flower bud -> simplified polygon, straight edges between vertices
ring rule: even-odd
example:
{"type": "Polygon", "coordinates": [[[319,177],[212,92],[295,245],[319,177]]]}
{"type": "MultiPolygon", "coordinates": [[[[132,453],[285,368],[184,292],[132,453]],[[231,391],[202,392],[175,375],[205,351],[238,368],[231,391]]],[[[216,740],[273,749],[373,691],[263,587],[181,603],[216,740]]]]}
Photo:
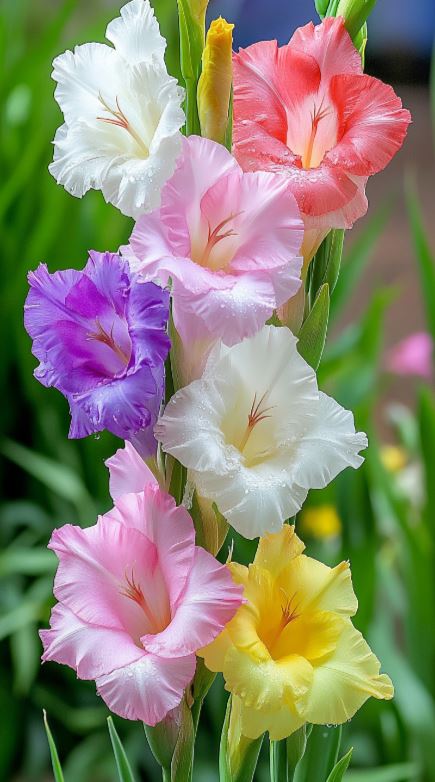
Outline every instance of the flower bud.
{"type": "Polygon", "coordinates": [[[188,0],[188,3],[193,21],[197,23],[200,28],[202,32],[203,37],[205,37],[205,22],[207,9],[209,0],[188,0]]]}
{"type": "Polygon", "coordinates": [[[221,17],[212,22],[208,32],[202,59],[202,72],[198,85],[198,109],[202,135],[219,143],[225,143],[230,107],[232,80],[232,32],[234,25],[230,24],[221,17]]]}
{"type": "Polygon", "coordinates": [[[339,0],[338,6],[334,15],[338,17],[342,16],[344,20],[346,28],[353,40],[354,40],[369,16],[375,5],[377,0],[339,0]]]}

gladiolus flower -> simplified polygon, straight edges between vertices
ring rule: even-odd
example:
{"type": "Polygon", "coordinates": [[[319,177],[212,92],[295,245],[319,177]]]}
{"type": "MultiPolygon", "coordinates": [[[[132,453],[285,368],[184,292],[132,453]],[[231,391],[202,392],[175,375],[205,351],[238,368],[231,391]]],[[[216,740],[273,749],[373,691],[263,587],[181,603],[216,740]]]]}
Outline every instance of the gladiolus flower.
{"type": "Polygon", "coordinates": [[[364,433],[356,433],[352,414],[318,389],[315,372],[296,351],[297,341],[289,329],[265,326],[256,336],[228,349],[217,345],[210,355],[202,378],[177,392],[170,401],[154,430],[163,448],[188,468],[199,495],[215,502],[220,512],[237,531],[249,539],[276,530],[301,508],[309,489],[324,487],[347,466],[357,467],[364,461],[358,452],[368,445],[364,433]]]}
{"type": "Polygon", "coordinates": [[[51,660],[73,667],[80,679],[95,680],[98,692],[112,711],[123,717],[155,725],[181,702],[184,691],[194,677],[197,649],[215,639],[242,603],[241,588],[235,584],[227,567],[221,565],[203,549],[196,546],[193,522],[185,509],[176,507],[174,500],[150,482],[141,493],[124,495],[116,501],[115,508],[100,518],[95,526],[85,529],[68,525],[54,532],[49,546],[60,559],[53,590],[58,601],[51,614],[51,629],[40,632],[44,648],[43,661],[51,660]]]}
{"type": "Polygon", "coordinates": [[[367,210],[365,187],[368,177],[383,169],[402,145],[411,116],[391,87],[363,73],[360,55],[354,46],[341,18],[328,18],[315,28],[311,23],[297,30],[287,45],[278,48],[276,41],[262,42],[252,45],[234,56],[234,152],[245,171],[263,170],[286,173],[304,219],[306,229],[303,253],[307,264],[330,228],[350,228],[367,210]]]}
{"type": "Polygon", "coordinates": [[[230,24],[221,17],[212,22],[208,31],[206,42],[202,58],[202,71],[198,85],[198,111],[202,135],[224,145],[227,131],[232,83],[232,33],[234,25],[230,24]]]}
{"type": "Polygon", "coordinates": [[[333,505],[325,504],[323,505],[309,507],[304,509],[301,514],[301,527],[304,533],[320,540],[327,540],[340,535],[342,527],[341,522],[336,509],[333,505]]]}
{"type": "Polygon", "coordinates": [[[223,147],[207,139],[192,136],[184,140],[184,154],[173,177],[162,190],[162,207],[149,215],[143,215],[136,224],[128,247],[121,248],[131,267],[144,280],[155,280],[165,284],[172,280],[173,311],[174,323],[184,342],[221,339],[230,346],[260,329],[276,308],[296,293],[300,286],[300,272],[302,260],[298,255],[303,235],[303,225],[287,179],[279,175],[263,172],[244,174],[232,155],[223,147]]]}
{"type": "Polygon", "coordinates": [[[388,676],[380,673],[380,664],[359,631],[354,628],[350,619],[357,611],[357,602],[352,586],[349,565],[345,561],[333,569],[316,560],[303,555],[304,545],[297,537],[292,526],[285,525],[279,533],[260,540],[254,563],[249,568],[236,564],[229,565],[235,580],[244,586],[246,602],[217,639],[200,653],[210,671],[223,672],[226,689],[231,693],[240,717],[242,734],[253,740],[268,730],[271,740],[280,740],[290,735],[305,723],[322,724],[340,724],[350,719],[369,697],[388,699],[393,698],[393,686],[388,676]]]}
{"type": "Polygon", "coordinates": [[[66,270],[49,274],[46,264],[40,264],[36,271],[29,274],[30,289],[25,306],[25,326],[33,341],[32,353],[41,361],[34,375],[44,386],[57,388],[69,401],[71,413],[70,438],[77,438],[106,429],[124,439],[142,438],[144,452],[152,453],[155,444],[152,429],[158,415],[164,389],[164,363],[171,343],[166,332],[169,308],[169,294],[153,283],[139,284],[131,278],[127,262],[115,254],[92,252],[84,271],[66,270]]]}
{"type": "Polygon", "coordinates": [[[55,97],[65,117],[65,124],[60,127],[54,139],[54,160],[49,169],[56,180],[72,195],[80,197],[91,188],[102,191],[105,199],[126,215],[134,217],[159,205],[161,187],[172,174],[181,148],[180,129],[185,119],[182,108],[183,92],[168,73],[163,59],[166,43],[162,37],[149,0],[132,0],[121,9],[121,16],[108,24],[106,36],[115,48],[94,42],[75,47],[74,52],[67,51],[54,60],[53,79],[58,82],[55,97]]]}
{"type": "Polygon", "coordinates": [[[391,372],[400,376],[404,376],[413,375],[429,381],[432,376],[432,367],[433,345],[431,336],[425,332],[418,332],[408,336],[392,348],[387,357],[387,369],[391,372]]]}

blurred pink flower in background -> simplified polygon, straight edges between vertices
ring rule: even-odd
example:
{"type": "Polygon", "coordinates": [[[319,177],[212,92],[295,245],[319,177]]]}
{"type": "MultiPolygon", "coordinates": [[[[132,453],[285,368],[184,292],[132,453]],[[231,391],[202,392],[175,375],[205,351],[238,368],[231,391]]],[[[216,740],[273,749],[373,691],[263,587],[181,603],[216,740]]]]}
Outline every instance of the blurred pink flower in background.
{"type": "Polygon", "coordinates": [[[397,344],[387,353],[386,366],[389,371],[398,375],[414,375],[429,380],[432,376],[432,365],[433,343],[431,336],[425,332],[417,332],[407,337],[397,344]]]}

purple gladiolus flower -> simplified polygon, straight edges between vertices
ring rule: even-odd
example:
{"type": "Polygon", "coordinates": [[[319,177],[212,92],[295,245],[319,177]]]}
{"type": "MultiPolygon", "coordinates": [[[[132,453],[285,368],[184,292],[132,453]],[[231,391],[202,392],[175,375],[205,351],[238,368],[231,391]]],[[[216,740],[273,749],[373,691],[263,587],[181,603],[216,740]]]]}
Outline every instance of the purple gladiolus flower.
{"type": "Polygon", "coordinates": [[[46,264],[40,264],[36,271],[29,273],[30,290],[25,305],[25,327],[33,341],[32,353],[41,361],[34,374],[43,385],[57,387],[70,403],[71,421],[69,437],[78,438],[106,429],[121,438],[144,442],[149,452],[153,442],[152,429],[158,414],[164,387],[164,362],[169,350],[170,342],[166,332],[169,308],[169,294],[153,283],[139,284],[130,273],[128,263],[115,254],[92,251],[84,271],[66,270],[49,274],[46,264]]]}

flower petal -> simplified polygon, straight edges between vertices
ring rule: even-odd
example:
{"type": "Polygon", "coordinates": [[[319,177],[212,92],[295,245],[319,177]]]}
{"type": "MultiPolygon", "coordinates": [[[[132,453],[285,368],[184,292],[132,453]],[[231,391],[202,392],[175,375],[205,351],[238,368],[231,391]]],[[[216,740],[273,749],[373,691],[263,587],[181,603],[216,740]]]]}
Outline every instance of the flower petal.
{"type": "Polygon", "coordinates": [[[60,560],[54,583],[54,593],[57,599],[63,603],[83,621],[92,624],[141,635],[146,631],[149,625],[145,614],[136,602],[125,595],[127,585],[126,578],[133,574],[135,582],[142,587],[145,595],[148,590],[146,575],[155,571],[158,557],[156,547],[146,536],[135,529],[128,529],[107,516],[99,518],[97,525],[84,529],[68,525],[54,531],[48,547],[54,551],[60,560]]]}
{"type": "Polygon", "coordinates": [[[298,612],[307,610],[314,611],[330,611],[347,616],[351,616],[357,612],[358,602],[353,589],[349,562],[342,562],[335,567],[331,568],[317,560],[301,555],[290,562],[281,572],[278,579],[280,586],[289,596],[297,595],[298,612]]]}
{"type": "Polygon", "coordinates": [[[185,589],[179,600],[171,622],[166,629],[156,635],[143,635],[141,641],[147,651],[166,657],[179,656],[193,653],[213,641],[233,617],[242,602],[243,588],[235,584],[227,567],[221,565],[210,554],[200,547],[196,547],[192,566],[185,589]]]}
{"type": "Polygon", "coordinates": [[[168,712],[180,704],[184,691],[194,676],[197,658],[193,654],[182,658],[165,659],[152,655],[146,655],[136,662],[117,670],[110,674],[96,679],[97,690],[111,711],[126,719],[139,720],[152,727],[166,717],[168,712]]]}
{"type": "Polygon", "coordinates": [[[289,47],[293,50],[304,53],[314,58],[319,65],[323,84],[327,84],[334,75],[343,73],[362,74],[362,67],[361,58],[345,27],[343,17],[326,17],[321,24],[314,26],[312,22],[296,30],[289,43],[289,47]]]}
{"type": "Polygon", "coordinates": [[[312,684],[306,706],[301,714],[306,720],[315,724],[340,724],[349,720],[368,698],[391,699],[394,693],[391,681],[387,675],[379,673],[380,664],[359,631],[354,628],[349,620],[345,620],[342,633],[335,651],[328,660],[315,668],[312,684]]]}
{"type": "Polygon", "coordinates": [[[241,727],[243,735],[251,739],[259,738],[265,731],[269,731],[269,737],[271,741],[279,741],[289,736],[297,730],[305,723],[305,719],[300,717],[286,705],[275,710],[263,708],[259,709],[245,706],[242,702],[241,711],[241,727]]]}
{"type": "Polygon", "coordinates": [[[158,22],[155,17],[154,12],[148,0],[132,0],[121,8],[120,16],[110,22],[106,30],[106,38],[113,43],[117,52],[122,56],[125,61],[132,65],[142,62],[149,62],[155,56],[163,59],[167,43],[160,33],[158,22]]]}
{"type": "Polygon", "coordinates": [[[254,562],[259,567],[268,570],[274,578],[278,578],[279,574],[288,564],[292,560],[299,556],[305,550],[305,545],[296,534],[294,525],[290,524],[283,526],[282,530],[276,534],[269,534],[260,538],[254,562]]]}
{"type": "Polygon", "coordinates": [[[118,449],[114,455],[106,460],[105,464],[109,470],[110,480],[110,494],[113,500],[116,500],[124,494],[141,492],[148,483],[155,484],[157,483],[155,476],[130,442],[126,441],[123,449],[118,449]]]}
{"type": "Polygon", "coordinates": [[[52,610],[49,630],[41,630],[40,635],[44,648],[43,661],[54,661],[58,663],[67,665],[77,671],[79,679],[94,679],[102,675],[109,674],[115,670],[135,662],[145,655],[144,650],[135,644],[129,634],[124,631],[90,624],[83,621],[67,607],[61,604],[56,604],[52,610]]]}
{"type": "Polygon", "coordinates": [[[370,76],[342,74],[334,77],[331,82],[330,93],[333,100],[338,109],[340,118],[339,140],[336,146],[327,153],[326,157],[329,162],[359,176],[369,176],[382,170],[402,146],[411,118],[409,111],[402,108],[402,102],[395,93],[392,87],[370,76]]]}
{"type": "Polygon", "coordinates": [[[323,488],[344,469],[349,466],[357,469],[363,462],[363,458],[358,453],[368,446],[367,436],[361,432],[356,432],[352,413],[344,409],[333,399],[320,391],[316,416],[311,419],[297,450],[295,461],[294,481],[299,485],[306,488],[323,488]]]}
{"type": "Polygon", "coordinates": [[[150,483],[139,493],[124,495],[117,500],[115,508],[104,516],[112,522],[138,530],[157,547],[160,566],[169,592],[171,607],[175,608],[184,589],[193,563],[195,551],[195,532],[192,520],[185,508],[176,506],[174,499],[156,485],[150,483]]]}

